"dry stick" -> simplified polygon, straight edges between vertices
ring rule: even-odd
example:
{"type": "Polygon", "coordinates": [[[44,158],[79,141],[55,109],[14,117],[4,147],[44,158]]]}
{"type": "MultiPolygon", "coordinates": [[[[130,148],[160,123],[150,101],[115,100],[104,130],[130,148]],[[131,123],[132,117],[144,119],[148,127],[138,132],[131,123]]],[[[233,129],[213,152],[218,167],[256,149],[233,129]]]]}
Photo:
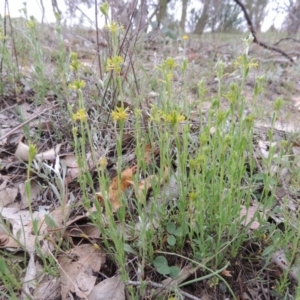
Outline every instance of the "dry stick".
{"type": "Polygon", "coordinates": [[[44,24],[45,16],[45,8],[43,2],[43,0],[40,0],[40,3],[42,11],[42,22],[41,20],[42,26],[44,24]]]}
{"type": "MultiPolygon", "coordinates": [[[[77,9],[89,22],[91,26],[95,26],[95,22],[92,21],[80,8],[80,7],[75,4],[70,0],[67,0],[69,4],[75,7],[75,9],[77,9]]],[[[103,34],[101,30],[100,32],[103,37],[103,34]]]]}
{"type": "Polygon", "coordinates": [[[17,126],[7,133],[0,137],[0,141],[1,141],[7,137],[12,134],[16,131],[32,121],[38,117],[42,115],[48,111],[59,106],[58,104],[48,108],[44,109],[43,111],[35,115],[29,119],[22,123],[17,126]]]}
{"type": "Polygon", "coordinates": [[[287,38],[283,38],[278,41],[275,43],[273,44],[276,45],[277,45],[283,41],[287,40],[291,40],[295,42],[296,43],[300,43],[300,40],[290,37],[285,37],[287,38]]]}
{"type": "MultiPolygon", "coordinates": [[[[132,69],[133,74],[136,87],[136,88],[138,95],[140,94],[139,87],[137,80],[136,74],[135,72],[134,65],[132,60],[133,54],[133,52],[132,52],[129,58],[130,61],[130,65],[132,69]]],[[[134,50],[137,42],[139,31],[138,31],[135,37],[134,44],[133,43],[133,48],[134,50]]],[[[140,28],[141,23],[142,19],[142,15],[141,13],[140,17],[138,29],[141,31],[141,30],[145,28],[140,28]]],[[[145,118],[143,118],[143,122],[146,130],[147,130],[147,122],[145,118]]],[[[129,66],[125,75],[126,77],[129,70],[129,66]]],[[[140,102],[140,108],[142,112],[142,105],[140,102]]],[[[141,6],[145,4],[142,2],[146,0],[142,0],[141,5],[141,6]]]]}
{"type": "Polygon", "coordinates": [[[95,0],[95,17],[96,33],[97,49],[97,55],[98,65],[100,78],[101,80],[103,76],[102,75],[101,61],[100,54],[100,43],[99,36],[98,19],[98,5],[97,0],[95,0]]]}
{"type": "MultiPolygon", "coordinates": [[[[3,48],[5,48],[6,40],[6,12],[6,8],[8,5],[8,0],[6,0],[4,4],[4,11],[3,28],[3,36],[4,34],[3,43],[3,48]]],[[[0,66],[0,74],[2,74],[3,70],[3,56],[1,57],[0,66]]]]}
{"type": "MultiPolygon", "coordinates": [[[[127,28],[123,39],[121,44],[119,48],[118,55],[120,55],[123,49],[127,36],[129,33],[130,27],[131,29],[132,24],[134,9],[136,6],[138,2],[138,0],[135,0],[135,6],[134,4],[133,8],[129,22],[129,24],[127,28]]],[[[124,61],[125,61],[127,56],[129,47],[127,47],[126,52],[124,56],[124,61]]],[[[111,114],[108,114],[108,116],[106,122],[106,127],[110,119],[111,114]]],[[[111,74],[110,79],[111,81],[113,71],[111,71],[111,74]]],[[[113,102],[111,106],[110,104],[110,108],[112,108],[114,103],[113,102]]],[[[103,102],[105,98],[106,97],[104,97],[102,103],[104,103],[103,102]]],[[[125,79],[127,74],[127,72],[125,75],[125,79]]],[[[121,73],[123,68],[122,66],[121,73]]],[[[106,92],[105,93],[104,95],[105,96],[106,92]]],[[[116,92],[116,89],[115,90],[116,92]]],[[[113,99],[114,101],[114,98],[113,99]]]]}
{"type": "MultiPolygon", "coordinates": [[[[9,6],[7,2],[7,7],[9,18],[9,22],[11,30],[11,35],[13,50],[16,62],[18,73],[19,71],[19,66],[17,53],[15,40],[14,36],[14,32],[11,19],[10,14],[9,6]]],[[[16,82],[15,75],[14,77],[14,78],[16,82]]]]}
{"type": "Polygon", "coordinates": [[[89,22],[93,27],[95,24],[80,8],[81,7],[79,7],[70,0],[67,0],[69,4],[76,8],[89,22]]]}
{"type": "MultiPolygon", "coordinates": [[[[1,113],[2,115],[5,111],[10,110],[11,110],[19,104],[15,104],[11,106],[9,106],[7,107],[2,110],[1,109],[1,113]]],[[[7,104],[6,101],[5,104],[7,104]]]]}
{"type": "Polygon", "coordinates": [[[257,37],[257,35],[251,20],[245,7],[243,3],[239,0],[234,0],[240,7],[242,10],[244,14],[244,16],[246,20],[250,31],[253,36],[254,40],[253,41],[260,46],[268,50],[271,50],[279,53],[288,59],[291,63],[291,64],[295,64],[295,63],[292,57],[290,57],[287,53],[280,49],[276,47],[268,45],[265,43],[260,41],[257,37]]]}

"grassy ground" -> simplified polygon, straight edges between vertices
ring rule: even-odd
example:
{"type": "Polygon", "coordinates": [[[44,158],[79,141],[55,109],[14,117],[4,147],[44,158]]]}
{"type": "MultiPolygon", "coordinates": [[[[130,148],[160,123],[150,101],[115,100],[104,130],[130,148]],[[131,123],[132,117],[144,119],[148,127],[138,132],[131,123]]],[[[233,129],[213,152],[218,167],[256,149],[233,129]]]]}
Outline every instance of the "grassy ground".
{"type": "MultiPolygon", "coordinates": [[[[290,64],[279,56],[253,45],[246,35],[210,34],[180,37],[180,41],[162,39],[153,44],[110,21],[101,35],[101,45],[97,56],[94,32],[81,28],[64,28],[58,19],[55,26],[41,26],[32,19],[10,20],[6,33],[0,32],[1,75],[0,192],[1,220],[0,294],[3,299],[70,299],[98,299],[96,295],[102,294],[105,299],[299,299],[300,293],[298,286],[300,225],[297,215],[299,192],[299,138],[295,133],[298,115],[299,87],[296,75],[300,67],[290,64]]],[[[299,55],[299,50],[287,44],[284,49],[292,55],[299,55]]],[[[264,37],[271,43],[280,37],[270,33],[264,37]]]]}

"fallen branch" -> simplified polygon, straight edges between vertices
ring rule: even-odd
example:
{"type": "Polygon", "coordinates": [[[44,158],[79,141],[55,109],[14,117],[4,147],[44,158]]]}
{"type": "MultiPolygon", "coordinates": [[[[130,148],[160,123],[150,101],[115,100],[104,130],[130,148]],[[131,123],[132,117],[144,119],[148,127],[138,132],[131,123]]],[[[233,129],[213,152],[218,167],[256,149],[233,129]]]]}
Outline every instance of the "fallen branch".
{"type": "Polygon", "coordinates": [[[277,45],[283,41],[288,40],[294,41],[296,43],[300,43],[300,40],[290,37],[285,37],[287,38],[283,38],[278,41],[275,43],[273,44],[276,45],[277,45]]]}
{"type": "Polygon", "coordinates": [[[292,63],[290,64],[295,64],[295,63],[292,57],[291,57],[285,52],[279,48],[269,45],[261,41],[257,38],[257,35],[252,22],[246,9],[243,3],[239,0],[234,0],[240,7],[241,8],[243,12],[248,25],[250,31],[253,36],[254,39],[253,42],[266,49],[269,50],[279,53],[289,60],[292,63]]]}
{"type": "Polygon", "coordinates": [[[12,134],[19,129],[36,119],[38,117],[42,115],[52,109],[58,107],[58,103],[57,105],[55,105],[45,109],[24,122],[20,124],[11,130],[7,133],[0,137],[0,141],[4,140],[7,137],[12,134]]]}

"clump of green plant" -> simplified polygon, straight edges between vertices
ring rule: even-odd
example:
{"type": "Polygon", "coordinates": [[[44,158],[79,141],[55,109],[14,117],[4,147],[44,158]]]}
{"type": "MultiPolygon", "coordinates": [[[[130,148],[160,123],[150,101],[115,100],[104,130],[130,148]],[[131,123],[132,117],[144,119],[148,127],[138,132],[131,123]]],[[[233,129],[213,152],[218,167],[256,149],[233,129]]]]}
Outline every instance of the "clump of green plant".
{"type": "MultiPolygon", "coordinates": [[[[211,105],[205,120],[201,118],[199,135],[192,134],[188,118],[192,110],[185,100],[182,105],[177,105],[173,100],[175,96],[173,77],[175,69],[181,69],[185,77],[188,66],[186,59],[181,67],[171,57],[157,64],[157,85],[159,92],[158,102],[152,106],[147,131],[141,125],[141,112],[137,106],[134,112],[135,124],[136,158],[139,172],[135,175],[134,182],[138,184],[138,174],[146,174],[147,167],[144,161],[144,149],[147,144],[158,145],[160,158],[159,166],[153,165],[151,169],[158,175],[158,180],[151,183],[152,192],[151,203],[137,202],[136,205],[139,222],[139,234],[137,243],[128,243],[124,237],[127,226],[136,227],[134,217],[126,221],[127,200],[120,192],[121,206],[115,213],[116,219],[108,197],[104,200],[105,214],[109,225],[105,226],[101,217],[103,211],[99,203],[95,202],[98,214],[93,214],[92,219],[100,228],[104,237],[109,236],[111,241],[104,238],[104,243],[109,251],[114,253],[124,280],[128,277],[126,266],[126,252],[135,253],[140,265],[153,264],[158,273],[175,277],[181,269],[170,265],[164,256],[153,256],[158,249],[168,250],[171,246],[179,254],[188,247],[189,256],[205,262],[213,270],[220,270],[232,258],[237,256],[242,246],[249,238],[247,231],[249,224],[245,227],[241,222],[240,211],[242,206],[250,207],[252,196],[252,189],[243,183],[251,181],[255,168],[253,157],[253,136],[254,116],[244,116],[245,106],[245,99],[243,92],[247,77],[251,69],[257,67],[256,61],[249,58],[248,51],[251,38],[244,39],[245,48],[243,54],[236,59],[235,66],[240,71],[241,81],[232,83],[228,88],[223,86],[224,65],[220,60],[216,66],[218,89],[217,94],[210,99],[211,105]],[[175,199],[170,199],[173,195],[161,185],[165,169],[171,170],[166,185],[176,189],[175,199]],[[224,110],[221,105],[225,98],[230,107],[224,110]],[[175,149],[177,154],[175,159],[171,152],[175,149]],[[167,244],[165,239],[167,231],[167,244]]],[[[118,55],[118,45],[117,32],[123,28],[115,23],[108,23],[107,27],[111,35],[112,56],[107,59],[106,72],[112,72],[113,82],[120,100],[120,106],[113,109],[111,116],[116,136],[117,172],[120,176],[124,167],[122,159],[122,140],[125,122],[130,116],[124,106],[124,90],[121,74],[124,58],[118,55]]],[[[91,142],[88,132],[86,118],[80,120],[78,111],[74,116],[78,115],[81,126],[81,142],[77,142],[75,133],[74,138],[78,159],[84,161],[85,136],[91,142]]],[[[109,180],[103,171],[98,171],[101,195],[108,195],[109,180]]],[[[202,116],[201,101],[207,101],[205,81],[199,81],[199,116],[202,116]]],[[[255,98],[261,91],[261,80],[257,80],[254,91],[255,98]]],[[[261,202],[267,204],[275,199],[266,196],[267,189],[261,202]]],[[[83,192],[88,182],[92,183],[88,178],[80,180],[83,192]]],[[[84,110],[84,100],[78,97],[82,104],[81,109],[84,110]]],[[[262,239],[263,232],[255,238],[262,239]]]]}
{"type": "MultiPolygon", "coordinates": [[[[270,147],[270,156],[264,160],[265,171],[259,175],[263,188],[258,197],[253,186],[256,182],[253,137],[254,115],[245,115],[246,100],[243,93],[249,72],[257,66],[257,62],[249,57],[248,51],[252,38],[243,39],[244,51],[233,64],[241,76],[228,86],[223,83],[225,65],[221,60],[216,63],[217,93],[209,97],[205,80],[199,78],[198,89],[199,96],[197,110],[199,118],[198,130],[193,131],[190,117],[192,112],[187,93],[187,79],[188,61],[184,58],[180,63],[170,57],[159,60],[153,68],[153,76],[148,76],[149,86],[155,87],[158,96],[147,112],[147,121],[138,97],[130,103],[131,111],[125,103],[133,83],[124,79],[123,71],[127,64],[134,65],[135,61],[128,61],[128,56],[123,55],[121,39],[125,34],[122,25],[110,20],[108,3],[104,3],[100,8],[105,17],[109,44],[108,56],[102,58],[105,69],[100,87],[102,99],[96,103],[100,111],[101,122],[91,119],[88,100],[84,92],[89,82],[83,79],[83,67],[76,53],[71,53],[65,61],[66,52],[63,48],[59,15],[56,30],[59,38],[58,65],[55,73],[63,80],[65,97],[73,95],[76,100],[67,106],[71,123],[72,141],[79,171],[78,180],[82,204],[89,213],[90,220],[102,231],[101,247],[114,258],[124,281],[130,281],[129,254],[135,256],[135,262],[140,274],[137,280],[144,282],[149,274],[144,274],[147,265],[161,275],[175,278],[183,268],[173,265],[168,260],[169,255],[177,256],[183,262],[196,266],[205,261],[205,275],[190,282],[209,280],[209,286],[217,286],[223,280],[219,273],[229,267],[231,259],[238,256],[244,244],[252,240],[263,242],[266,246],[262,254],[269,262],[273,253],[281,247],[286,249],[291,262],[298,261],[298,250],[300,225],[290,226],[287,207],[284,232],[262,220],[258,211],[253,217],[258,218],[263,228],[251,236],[247,233],[252,222],[245,225],[240,215],[242,205],[249,208],[255,198],[265,207],[272,207],[276,201],[271,191],[280,179],[272,175],[272,165],[275,155],[275,148],[270,147]],[[95,129],[111,131],[116,139],[109,150],[114,150],[116,155],[113,161],[118,179],[124,169],[130,167],[124,159],[123,135],[127,129],[134,137],[134,154],[136,158],[136,171],[131,179],[133,193],[124,193],[118,185],[117,190],[120,206],[115,210],[109,196],[111,179],[107,173],[108,160],[104,151],[100,158],[93,144],[93,122],[103,124],[95,129]],[[159,160],[152,157],[150,163],[145,160],[145,148],[150,145],[151,149],[159,148],[159,160]],[[151,190],[138,194],[141,179],[151,178],[151,190]],[[96,171],[96,176],[87,168],[88,154],[92,157],[96,171]],[[183,85],[182,92],[178,94],[174,75],[182,79],[183,85]],[[100,204],[95,194],[99,189],[105,200],[100,204]],[[203,105],[204,101],[210,102],[210,107],[204,114],[203,105]],[[108,105],[103,103],[108,99],[108,105]]],[[[41,95],[45,95],[48,83],[44,67],[44,55],[37,39],[36,20],[28,18],[25,34],[33,50],[36,89],[40,89],[41,95]]],[[[3,258],[0,262],[0,275],[9,294],[21,288],[9,273],[6,263],[3,258]]],[[[41,258],[46,273],[56,276],[55,260],[44,256],[37,244],[36,251],[41,258]]],[[[31,199],[30,174],[37,148],[30,143],[30,158],[28,163],[26,187],[27,198],[31,199]]],[[[51,181],[51,188],[64,207],[66,203],[63,177],[58,179],[61,186],[56,188],[51,181]]],[[[276,292],[283,295],[289,283],[288,270],[276,284],[276,292]]],[[[254,102],[263,89],[263,78],[258,77],[253,92],[254,102]]],[[[273,127],[282,103],[281,98],[274,103],[273,127]]],[[[130,297],[135,300],[140,292],[130,287],[130,297]]],[[[38,235],[37,221],[34,221],[33,231],[38,235]]],[[[61,240],[56,249],[58,254],[63,245],[61,240]]],[[[127,74],[127,79],[136,78],[136,74],[127,74]]],[[[48,219],[48,226],[58,226],[48,219]]],[[[33,207],[29,201],[29,209],[32,215],[33,207]]],[[[227,292],[235,295],[227,285],[227,292]]],[[[274,139],[270,130],[269,139],[274,139]]],[[[100,246],[95,242],[95,250],[100,246]]]]}
{"type": "Polygon", "coordinates": [[[17,265],[8,260],[7,262],[4,257],[0,257],[0,274],[1,282],[4,286],[8,293],[9,294],[6,294],[2,291],[0,291],[0,294],[4,297],[11,299],[18,299],[17,294],[22,288],[23,283],[20,279],[22,272],[21,268],[17,265]]]}

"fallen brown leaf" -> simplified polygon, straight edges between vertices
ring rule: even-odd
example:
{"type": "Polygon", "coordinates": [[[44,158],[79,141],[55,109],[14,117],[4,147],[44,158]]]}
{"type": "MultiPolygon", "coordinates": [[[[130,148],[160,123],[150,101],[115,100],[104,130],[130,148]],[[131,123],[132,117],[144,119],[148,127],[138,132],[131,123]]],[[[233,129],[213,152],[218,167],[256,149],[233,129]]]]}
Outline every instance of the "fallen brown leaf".
{"type": "MultiPolygon", "coordinates": [[[[149,189],[152,187],[152,183],[156,181],[157,182],[159,182],[159,175],[150,175],[150,176],[143,180],[139,181],[138,185],[135,189],[135,194],[136,198],[140,201],[144,201],[145,196],[149,189]]],[[[164,171],[163,178],[161,178],[160,183],[161,185],[167,179],[169,175],[169,171],[167,167],[165,167],[164,171]]],[[[134,186],[135,186],[134,182],[132,181],[129,182],[134,186]]]]}
{"type": "MultiPolygon", "coordinates": [[[[58,144],[55,148],[50,149],[44,152],[40,153],[35,156],[35,158],[43,160],[55,160],[55,159],[59,152],[61,148],[62,144],[58,144]]],[[[25,144],[21,141],[22,137],[19,141],[15,154],[16,157],[22,161],[28,161],[29,159],[29,146],[25,144]]]]}
{"type": "MultiPolygon", "coordinates": [[[[136,166],[130,168],[128,168],[122,172],[120,178],[119,177],[119,176],[114,177],[109,187],[109,198],[112,205],[112,208],[114,212],[119,208],[121,207],[121,205],[119,197],[120,193],[125,191],[132,183],[132,178],[136,171],[136,166]]],[[[96,196],[99,201],[103,204],[105,200],[101,194],[102,193],[96,193],[96,196]]]]}
{"type": "Polygon", "coordinates": [[[88,297],[88,300],[103,300],[112,299],[125,300],[125,286],[123,282],[121,280],[120,276],[109,278],[108,278],[102,281],[94,287],[94,288],[88,297]]]}
{"type": "Polygon", "coordinates": [[[60,264],[61,283],[61,294],[62,300],[65,300],[70,292],[74,293],[81,298],[85,298],[92,292],[97,278],[96,274],[100,271],[101,266],[105,261],[105,255],[99,251],[94,249],[94,247],[90,244],[83,244],[68,252],[67,256],[60,256],[58,260],[60,264]],[[76,259],[72,259],[75,255],[76,259]]]}
{"type": "Polygon", "coordinates": [[[257,217],[256,219],[255,215],[258,210],[259,215],[260,213],[261,218],[265,218],[265,215],[261,212],[259,212],[259,207],[256,205],[250,206],[247,210],[246,206],[242,205],[241,207],[240,214],[240,218],[245,217],[245,218],[242,222],[242,223],[244,226],[248,226],[250,223],[250,229],[252,229],[254,230],[259,228],[261,224],[259,223],[257,217]]]}
{"type": "Polygon", "coordinates": [[[228,277],[232,277],[231,271],[225,270],[224,269],[221,273],[223,276],[228,277]]]}

